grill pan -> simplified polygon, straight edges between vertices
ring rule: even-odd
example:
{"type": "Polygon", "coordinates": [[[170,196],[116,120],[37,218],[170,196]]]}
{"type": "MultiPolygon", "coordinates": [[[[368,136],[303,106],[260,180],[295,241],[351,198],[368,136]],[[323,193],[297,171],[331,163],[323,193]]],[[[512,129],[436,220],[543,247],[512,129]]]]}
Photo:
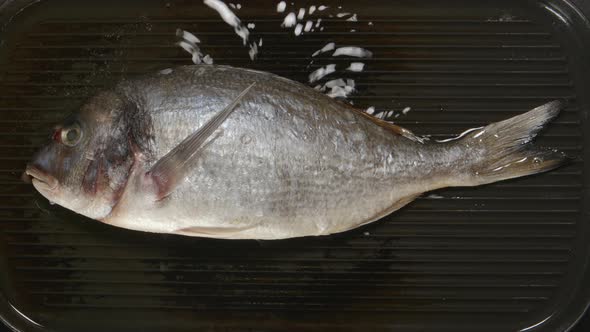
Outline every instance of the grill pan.
{"type": "Polygon", "coordinates": [[[0,317],[13,329],[23,331],[152,331],[319,330],[408,331],[564,331],[574,324],[589,303],[588,258],[590,239],[588,223],[588,175],[583,165],[588,153],[587,125],[590,27],[584,13],[590,6],[582,1],[409,1],[334,2],[288,1],[286,13],[276,13],[276,1],[243,1],[235,12],[243,22],[255,23],[251,38],[263,41],[256,61],[250,61],[248,50],[219,14],[199,1],[141,1],[7,0],[0,4],[0,192],[0,317]],[[374,53],[362,72],[340,72],[335,74],[355,80],[357,92],[348,99],[358,107],[394,112],[391,119],[417,133],[443,139],[473,127],[508,118],[554,99],[568,100],[567,108],[538,140],[541,145],[558,148],[578,158],[572,164],[549,173],[473,188],[452,188],[426,194],[398,212],[368,226],[334,236],[273,241],[229,241],[132,232],[92,221],[49,203],[19,178],[26,162],[49,135],[53,124],[81,105],[87,97],[125,77],[191,63],[190,56],[174,44],[177,27],[195,33],[216,63],[263,70],[306,83],[309,72],[331,62],[345,68],[353,59],[325,54],[311,58],[311,54],[328,42],[365,47],[374,53]],[[287,12],[322,4],[330,8],[312,15],[325,29],[294,36],[293,30],[279,27],[287,12]],[[358,21],[347,21],[336,16],[340,12],[357,13],[358,21]]]}

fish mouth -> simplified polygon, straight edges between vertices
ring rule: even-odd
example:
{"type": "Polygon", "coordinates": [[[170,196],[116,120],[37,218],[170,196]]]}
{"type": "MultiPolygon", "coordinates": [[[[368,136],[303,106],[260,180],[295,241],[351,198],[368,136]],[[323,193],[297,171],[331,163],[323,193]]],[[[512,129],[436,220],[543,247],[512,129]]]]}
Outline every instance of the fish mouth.
{"type": "Polygon", "coordinates": [[[26,182],[31,181],[35,187],[40,187],[46,190],[52,191],[57,188],[58,182],[56,178],[46,172],[35,166],[28,164],[22,178],[26,182]]]}

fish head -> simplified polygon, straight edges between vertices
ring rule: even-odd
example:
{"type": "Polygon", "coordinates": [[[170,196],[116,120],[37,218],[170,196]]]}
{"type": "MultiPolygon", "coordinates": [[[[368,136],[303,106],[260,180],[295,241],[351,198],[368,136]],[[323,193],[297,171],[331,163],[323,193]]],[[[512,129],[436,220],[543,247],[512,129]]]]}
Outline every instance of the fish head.
{"type": "Polygon", "coordinates": [[[125,106],[121,98],[111,92],[105,92],[94,97],[78,111],[59,124],[55,126],[51,138],[33,157],[26,167],[23,179],[30,180],[37,191],[51,202],[58,204],[73,211],[95,219],[101,218],[109,214],[116,203],[116,198],[124,186],[133,157],[130,152],[127,127],[121,121],[125,106]]]}
{"type": "Polygon", "coordinates": [[[84,167],[88,167],[88,162],[84,157],[84,149],[88,148],[89,138],[89,133],[85,125],[74,115],[55,127],[51,136],[51,140],[42,147],[33,157],[26,167],[25,174],[29,176],[34,188],[51,201],[66,206],[78,205],[80,200],[75,198],[80,196],[80,188],[75,185],[83,175],[84,167]]]}

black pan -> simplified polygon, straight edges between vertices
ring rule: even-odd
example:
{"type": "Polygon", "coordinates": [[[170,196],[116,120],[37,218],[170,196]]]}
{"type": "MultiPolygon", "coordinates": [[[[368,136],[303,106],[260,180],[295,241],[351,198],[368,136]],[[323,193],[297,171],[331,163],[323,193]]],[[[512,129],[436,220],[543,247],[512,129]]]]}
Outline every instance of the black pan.
{"type": "Polygon", "coordinates": [[[464,0],[303,2],[287,3],[287,11],[322,4],[331,8],[311,15],[325,28],[296,37],[292,30],[279,27],[286,13],[276,13],[276,1],[243,1],[235,11],[244,23],[255,23],[252,40],[264,39],[256,61],[251,61],[241,41],[217,13],[198,0],[96,1],[63,0],[41,1],[4,1],[0,6],[0,196],[0,316],[9,326],[22,331],[201,331],[295,331],[346,330],[375,331],[565,331],[575,322],[589,303],[589,178],[584,163],[588,153],[588,109],[590,25],[582,9],[590,7],[580,0],[577,7],[564,0],[528,1],[480,1],[464,0]],[[328,42],[365,47],[375,53],[361,73],[339,72],[335,76],[354,79],[358,91],[348,99],[360,108],[394,111],[390,119],[421,134],[444,139],[464,130],[513,116],[554,99],[568,100],[568,106],[538,141],[543,145],[559,148],[579,158],[570,165],[549,173],[473,188],[452,188],[427,194],[398,212],[368,226],[334,236],[276,241],[228,241],[142,233],[113,228],[52,205],[18,178],[31,155],[47,139],[53,125],[98,90],[123,78],[192,62],[189,55],[174,44],[177,27],[190,31],[200,38],[202,49],[218,63],[264,70],[306,83],[309,72],[331,62],[344,69],[353,59],[325,54],[312,58],[311,54],[328,42]],[[359,21],[353,22],[335,16],[342,12],[356,13],[359,21]]]}

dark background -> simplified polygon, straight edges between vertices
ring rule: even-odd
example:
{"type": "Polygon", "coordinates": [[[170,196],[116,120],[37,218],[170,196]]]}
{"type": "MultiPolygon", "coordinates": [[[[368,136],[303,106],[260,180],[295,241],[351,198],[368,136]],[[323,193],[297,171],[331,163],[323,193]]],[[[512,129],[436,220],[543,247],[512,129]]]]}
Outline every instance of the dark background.
{"type": "Polygon", "coordinates": [[[581,320],[576,326],[576,327],[572,329],[572,332],[579,332],[590,331],[590,315],[588,311],[587,311],[581,320]]]}
{"type": "MultiPolygon", "coordinates": [[[[570,332],[581,332],[590,331],[590,313],[587,311],[583,317],[580,321],[570,332]]],[[[9,332],[9,329],[0,323],[0,332],[9,332]]]]}

